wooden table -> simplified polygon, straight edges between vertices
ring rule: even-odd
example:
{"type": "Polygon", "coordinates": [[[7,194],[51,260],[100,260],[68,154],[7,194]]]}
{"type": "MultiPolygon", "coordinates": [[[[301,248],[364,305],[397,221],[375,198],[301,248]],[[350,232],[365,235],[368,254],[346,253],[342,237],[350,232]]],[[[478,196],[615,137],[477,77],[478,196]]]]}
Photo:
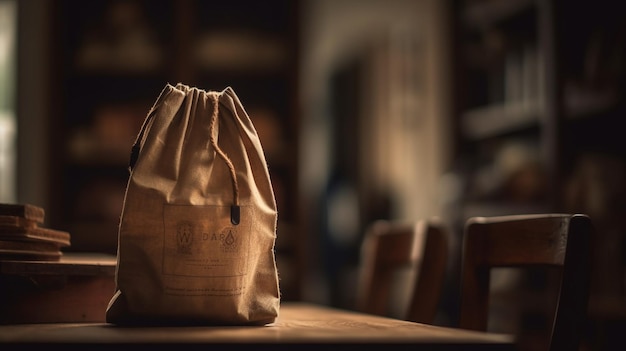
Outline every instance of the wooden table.
{"type": "Polygon", "coordinates": [[[190,349],[221,350],[239,349],[262,350],[286,349],[300,351],[304,348],[325,350],[344,349],[383,349],[388,351],[401,349],[422,350],[515,350],[512,336],[478,332],[427,325],[304,303],[283,302],[279,317],[275,323],[265,326],[247,327],[117,327],[104,323],[57,323],[0,325],[0,348],[4,350],[45,345],[45,349],[50,349],[54,346],[73,347],[83,350],[106,349],[119,350],[124,348],[161,349],[185,351],[190,349]]]}

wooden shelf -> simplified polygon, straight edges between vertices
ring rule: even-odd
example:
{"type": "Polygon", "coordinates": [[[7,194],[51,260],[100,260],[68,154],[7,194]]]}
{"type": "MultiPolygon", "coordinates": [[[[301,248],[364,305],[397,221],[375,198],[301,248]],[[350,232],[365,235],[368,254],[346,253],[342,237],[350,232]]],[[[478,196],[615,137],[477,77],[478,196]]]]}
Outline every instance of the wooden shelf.
{"type": "Polygon", "coordinates": [[[472,140],[478,140],[508,133],[538,125],[542,118],[542,111],[538,103],[503,103],[470,110],[463,113],[461,124],[464,136],[472,140]]]}
{"type": "Polygon", "coordinates": [[[114,276],[116,267],[116,256],[112,255],[93,253],[64,253],[59,261],[21,261],[17,260],[7,261],[0,261],[0,274],[7,275],[28,275],[32,276],[45,275],[56,275],[65,276],[69,275],[78,276],[114,276]]]}
{"type": "Polygon", "coordinates": [[[477,28],[484,28],[489,27],[499,22],[508,20],[516,16],[521,12],[533,8],[536,0],[509,0],[505,1],[493,0],[477,0],[473,1],[468,1],[468,6],[464,9],[463,17],[465,24],[477,28]]]}
{"type": "Polygon", "coordinates": [[[594,89],[581,86],[569,85],[565,87],[564,96],[564,104],[565,114],[567,118],[582,118],[613,110],[620,102],[619,92],[614,89],[594,89]]]}

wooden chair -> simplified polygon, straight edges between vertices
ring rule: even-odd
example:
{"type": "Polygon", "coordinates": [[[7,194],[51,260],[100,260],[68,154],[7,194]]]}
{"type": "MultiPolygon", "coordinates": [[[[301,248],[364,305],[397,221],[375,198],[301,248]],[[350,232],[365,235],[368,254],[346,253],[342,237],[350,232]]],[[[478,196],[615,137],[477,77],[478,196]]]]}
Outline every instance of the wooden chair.
{"type": "Polygon", "coordinates": [[[408,269],[410,278],[406,283],[412,290],[408,303],[408,308],[400,318],[407,320],[426,323],[432,323],[436,315],[438,304],[443,287],[446,272],[448,245],[447,234],[442,225],[434,221],[421,220],[414,223],[402,223],[390,221],[380,220],[371,224],[365,235],[361,250],[357,296],[357,310],[378,315],[393,316],[390,309],[393,298],[394,278],[397,272],[408,269]]]}
{"type": "MultiPolygon", "coordinates": [[[[581,214],[534,214],[488,217],[475,217],[467,220],[464,233],[461,285],[460,327],[475,330],[488,330],[490,269],[497,267],[557,267],[558,278],[554,314],[548,331],[545,350],[557,351],[571,351],[578,350],[585,323],[589,290],[590,268],[590,243],[592,231],[592,223],[588,216],[581,214]]],[[[520,340],[520,349],[524,349],[523,344],[520,340]]]]}

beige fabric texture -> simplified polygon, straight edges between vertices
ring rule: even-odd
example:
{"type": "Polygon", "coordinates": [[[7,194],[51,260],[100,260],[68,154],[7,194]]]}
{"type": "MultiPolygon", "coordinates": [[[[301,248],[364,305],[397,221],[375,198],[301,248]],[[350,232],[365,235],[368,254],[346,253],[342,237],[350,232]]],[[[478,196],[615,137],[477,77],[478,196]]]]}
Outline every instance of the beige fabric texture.
{"type": "Polygon", "coordinates": [[[130,174],[119,224],[116,281],[116,290],[106,311],[106,321],[115,324],[164,324],[261,325],[273,322],[279,313],[280,293],[274,250],[278,212],[263,149],[254,126],[233,89],[229,87],[220,92],[206,91],[179,83],[175,86],[167,84],[150,110],[133,148],[138,148],[136,162],[131,160],[130,174]],[[231,208],[238,205],[241,219],[231,219],[231,208]]]}

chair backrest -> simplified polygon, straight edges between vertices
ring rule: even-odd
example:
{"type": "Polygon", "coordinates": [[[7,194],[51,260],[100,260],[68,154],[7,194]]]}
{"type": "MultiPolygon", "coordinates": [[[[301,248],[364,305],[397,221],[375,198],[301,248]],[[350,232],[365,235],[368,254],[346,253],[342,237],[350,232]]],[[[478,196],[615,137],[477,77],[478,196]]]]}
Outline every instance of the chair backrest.
{"type": "Polygon", "coordinates": [[[590,243],[592,231],[591,219],[583,214],[531,214],[521,215],[486,217],[474,217],[467,220],[464,231],[461,286],[460,327],[475,330],[487,330],[489,301],[490,269],[497,267],[559,267],[556,305],[548,336],[549,342],[545,349],[564,351],[578,349],[585,322],[588,301],[591,257],[590,258],[590,243]]]}
{"type": "Polygon", "coordinates": [[[390,308],[393,301],[394,274],[402,270],[408,270],[410,278],[405,282],[412,291],[408,302],[407,309],[400,318],[417,322],[432,323],[435,318],[445,278],[447,261],[448,245],[447,233],[442,224],[434,220],[420,220],[413,223],[405,223],[382,220],[375,221],[368,227],[361,247],[359,273],[359,281],[357,287],[357,310],[378,315],[391,316],[390,308]]]}

